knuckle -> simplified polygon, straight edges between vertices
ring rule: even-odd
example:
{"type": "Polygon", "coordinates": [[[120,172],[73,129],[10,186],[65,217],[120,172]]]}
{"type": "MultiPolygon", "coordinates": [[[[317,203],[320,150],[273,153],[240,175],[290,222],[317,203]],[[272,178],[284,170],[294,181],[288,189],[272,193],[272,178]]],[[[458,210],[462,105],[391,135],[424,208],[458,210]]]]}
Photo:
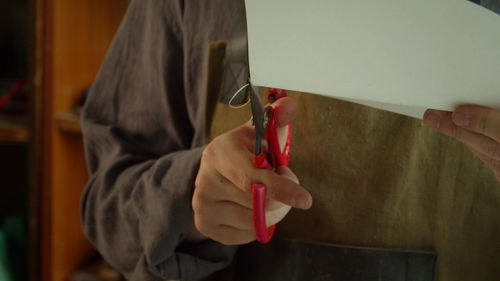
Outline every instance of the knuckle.
{"type": "Polygon", "coordinates": [[[491,167],[493,171],[497,177],[500,176],[500,161],[498,161],[492,160],[490,164],[491,167]]]}
{"type": "Polygon", "coordinates": [[[289,170],[288,171],[286,175],[285,174],[286,178],[287,178],[298,184],[300,184],[300,181],[297,176],[293,171],[288,168],[287,167],[285,168],[289,170]]]}
{"type": "Polygon", "coordinates": [[[462,129],[457,126],[453,125],[450,130],[451,130],[450,132],[452,137],[458,140],[461,140],[462,138],[462,129]]]}
{"type": "Polygon", "coordinates": [[[210,237],[211,231],[210,232],[210,227],[203,219],[198,216],[195,216],[194,221],[195,226],[200,233],[208,237],[210,237]]]}
{"type": "Polygon", "coordinates": [[[194,197],[192,201],[192,208],[195,215],[202,214],[203,212],[203,203],[196,197],[194,197]]]}
{"type": "Polygon", "coordinates": [[[245,125],[242,125],[238,127],[231,131],[230,130],[230,134],[235,135],[241,136],[242,135],[249,135],[252,131],[253,133],[253,128],[249,126],[245,125]]]}
{"type": "Polygon", "coordinates": [[[197,195],[204,194],[206,189],[209,185],[209,181],[207,177],[203,175],[200,175],[196,177],[195,182],[195,190],[194,188],[195,195],[197,195]]]}
{"type": "Polygon", "coordinates": [[[196,177],[195,182],[195,191],[205,184],[205,180],[203,175],[199,173],[196,177]]]}
{"type": "Polygon", "coordinates": [[[264,178],[268,184],[267,187],[267,191],[269,194],[270,199],[275,199],[282,202],[288,203],[290,198],[288,198],[289,194],[293,192],[293,189],[286,188],[282,184],[284,183],[278,183],[272,174],[273,172],[266,170],[266,175],[265,173],[264,178]]]}
{"type": "Polygon", "coordinates": [[[203,150],[202,155],[202,161],[210,161],[210,159],[213,159],[214,151],[214,144],[213,142],[206,146],[207,147],[203,150]]]}
{"type": "Polygon", "coordinates": [[[227,185],[232,183],[228,180],[228,179],[223,176],[220,176],[219,179],[219,183],[223,185],[227,185]]]}
{"type": "Polygon", "coordinates": [[[252,181],[250,177],[247,173],[243,172],[242,171],[238,177],[238,185],[245,190],[247,190],[251,187],[252,183],[252,181]]]}
{"type": "Polygon", "coordinates": [[[500,158],[500,144],[493,141],[489,139],[485,139],[487,140],[483,141],[484,144],[483,145],[484,148],[486,153],[492,157],[496,158],[500,158]]]}
{"type": "Polygon", "coordinates": [[[500,160],[500,143],[496,143],[494,146],[493,150],[492,148],[492,153],[493,157],[494,157],[499,160],[500,160]]]}
{"type": "Polygon", "coordinates": [[[490,116],[491,112],[490,110],[485,110],[481,115],[480,113],[477,124],[477,129],[480,133],[484,134],[487,132],[488,128],[488,120],[490,120],[490,116]]]}

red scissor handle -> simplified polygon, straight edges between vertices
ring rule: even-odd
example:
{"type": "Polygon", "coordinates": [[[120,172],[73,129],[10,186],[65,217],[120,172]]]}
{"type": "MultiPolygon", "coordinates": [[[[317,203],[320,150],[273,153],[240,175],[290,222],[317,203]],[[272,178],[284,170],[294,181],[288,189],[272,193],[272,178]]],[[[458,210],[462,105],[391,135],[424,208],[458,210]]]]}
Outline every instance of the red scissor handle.
{"type": "MultiPolygon", "coordinates": [[[[263,151],[258,155],[254,155],[253,160],[253,165],[258,168],[267,169],[271,170],[280,166],[288,166],[291,138],[290,125],[288,125],[288,133],[284,149],[281,152],[276,125],[276,119],[279,113],[278,108],[275,108],[269,117],[266,132],[266,140],[268,144],[269,153],[272,160],[272,166],[268,163],[266,155],[263,151]]],[[[266,226],[265,209],[265,202],[266,186],[261,183],[252,183],[253,205],[253,212],[254,228],[257,241],[264,244],[269,242],[275,230],[275,225],[268,227],[266,226]]],[[[268,100],[272,102],[280,98],[288,96],[284,90],[271,89],[268,96],[268,100]]]]}

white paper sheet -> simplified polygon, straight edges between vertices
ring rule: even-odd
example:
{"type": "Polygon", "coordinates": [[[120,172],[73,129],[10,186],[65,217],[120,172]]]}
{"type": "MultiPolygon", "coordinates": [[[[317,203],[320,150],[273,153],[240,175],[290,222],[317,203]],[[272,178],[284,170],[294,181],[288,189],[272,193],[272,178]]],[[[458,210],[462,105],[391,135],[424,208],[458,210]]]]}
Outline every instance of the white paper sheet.
{"type": "Polygon", "coordinates": [[[419,118],[426,108],[450,110],[461,104],[477,104],[500,108],[500,15],[465,0],[379,0],[375,1],[331,0],[246,0],[250,72],[251,82],[255,85],[281,88],[341,98],[419,118]]]}

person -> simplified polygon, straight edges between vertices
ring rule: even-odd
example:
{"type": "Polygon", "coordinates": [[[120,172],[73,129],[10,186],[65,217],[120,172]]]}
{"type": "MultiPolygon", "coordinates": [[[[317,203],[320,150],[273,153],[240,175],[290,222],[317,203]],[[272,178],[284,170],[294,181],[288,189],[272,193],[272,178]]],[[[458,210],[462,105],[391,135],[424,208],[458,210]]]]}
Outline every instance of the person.
{"type": "MultiPolygon", "coordinates": [[[[200,280],[228,266],[240,245],[254,241],[252,218],[250,184],[259,181],[267,185],[269,202],[267,210],[272,223],[280,221],[277,235],[298,239],[359,246],[423,249],[434,248],[438,253],[438,277],[444,280],[492,280],[500,274],[495,266],[495,246],[500,243],[500,228],[497,217],[500,206],[500,188],[491,171],[499,178],[500,144],[500,113],[492,109],[475,106],[460,107],[453,113],[429,110],[424,117],[424,122],[435,130],[465,143],[491,170],[472,158],[457,142],[440,136],[420,125],[420,121],[336,100],[291,92],[290,97],[279,100],[272,105],[280,110],[279,123],[281,129],[299,115],[294,122],[291,168],[282,167],[272,172],[251,166],[254,133],[247,116],[239,121],[227,112],[215,114],[214,125],[221,126],[205,146],[205,119],[207,59],[210,42],[225,40],[228,46],[226,65],[237,65],[246,54],[246,25],[244,1],[187,1],[133,0],[108,52],[85,106],[82,118],[83,135],[90,178],[81,200],[82,226],[87,237],[106,260],[129,280],[156,280],[167,279],[200,280]]],[[[223,90],[221,100],[228,102],[231,93],[223,90]]]]}

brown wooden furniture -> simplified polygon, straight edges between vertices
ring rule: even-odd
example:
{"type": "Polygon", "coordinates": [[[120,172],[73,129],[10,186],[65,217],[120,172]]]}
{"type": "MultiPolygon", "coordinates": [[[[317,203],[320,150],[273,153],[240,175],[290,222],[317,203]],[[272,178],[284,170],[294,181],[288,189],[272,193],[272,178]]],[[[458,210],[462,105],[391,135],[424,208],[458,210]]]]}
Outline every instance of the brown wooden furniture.
{"type": "Polygon", "coordinates": [[[20,117],[16,117],[0,116],[0,143],[27,143],[29,139],[28,117],[24,116],[20,117]]]}
{"type": "Polygon", "coordinates": [[[36,28],[36,70],[35,75],[37,124],[34,129],[34,135],[38,140],[36,149],[39,166],[33,174],[40,179],[41,201],[40,239],[41,249],[40,261],[41,281],[62,281],[67,279],[71,272],[84,263],[94,254],[93,248],[83,235],[80,224],[79,205],[81,192],[88,178],[85,162],[81,135],[68,133],[60,128],[61,113],[69,111],[77,102],[86,88],[90,86],[96,75],[103,60],[104,56],[124,14],[128,2],[124,0],[36,0],[37,21],[36,28]]]}
{"type": "Polygon", "coordinates": [[[82,132],[81,131],[80,116],[73,112],[69,111],[67,112],[63,112],[58,114],[56,118],[57,118],[57,121],[59,129],[63,132],[77,134],[81,134],[82,132]]]}

